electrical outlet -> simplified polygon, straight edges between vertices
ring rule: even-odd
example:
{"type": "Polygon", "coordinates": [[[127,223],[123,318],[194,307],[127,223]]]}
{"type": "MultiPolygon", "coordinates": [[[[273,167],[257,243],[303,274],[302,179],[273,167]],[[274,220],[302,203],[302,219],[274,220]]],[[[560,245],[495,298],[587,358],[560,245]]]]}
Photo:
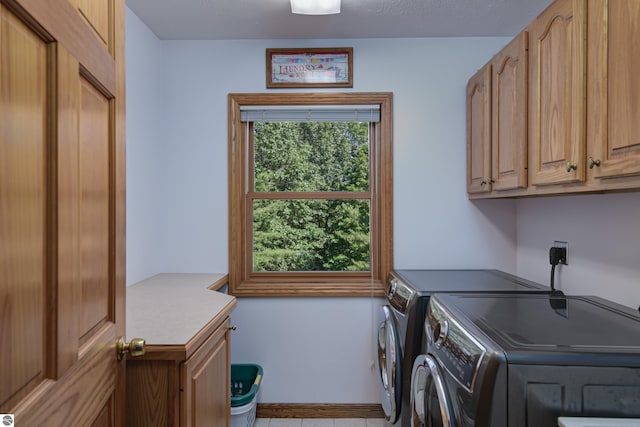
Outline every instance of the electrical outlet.
{"type": "Polygon", "coordinates": [[[564,248],[565,250],[565,257],[561,264],[566,265],[568,265],[568,242],[558,241],[554,241],[554,243],[553,247],[560,248],[564,248]]]}

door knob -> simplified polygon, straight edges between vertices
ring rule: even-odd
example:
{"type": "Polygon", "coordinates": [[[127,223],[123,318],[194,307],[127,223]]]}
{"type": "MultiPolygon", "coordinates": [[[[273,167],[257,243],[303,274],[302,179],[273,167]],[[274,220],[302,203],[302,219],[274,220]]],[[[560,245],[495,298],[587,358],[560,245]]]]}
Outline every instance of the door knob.
{"type": "Polygon", "coordinates": [[[127,354],[132,357],[136,357],[141,356],[145,354],[145,340],[140,338],[133,338],[129,343],[125,343],[124,338],[120,337],[116,344],[116,348],[119,361],[127,354]]]}
{"type": "Polygon", "coordinates": [[[596,160],[592,157],[589,157],[588,160],[588,165],[589,169],[593,169],[595,167],[599,167],[601,162],[599,161],[601,160],[596,160]]]}
{"type": "Polygon", "coordinates": [[[567,172],[571,172],[573,169],[573,171],[577,170],[577,164],[575,163],[567,162],[566,167],[567,172]]]}

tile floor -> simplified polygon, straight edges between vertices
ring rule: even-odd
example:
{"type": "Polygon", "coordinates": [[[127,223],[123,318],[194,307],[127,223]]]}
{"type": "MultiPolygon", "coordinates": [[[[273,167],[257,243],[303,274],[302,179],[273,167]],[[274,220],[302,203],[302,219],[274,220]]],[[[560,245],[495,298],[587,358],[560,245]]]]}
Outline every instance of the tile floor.
{"type": "Polygon", "coordinates": [[[384,419],[316,419],[278,419],[274,418],[270,419],[264,418],[257,418],[253,427],[387,427],[389,426],[384,419]]]}

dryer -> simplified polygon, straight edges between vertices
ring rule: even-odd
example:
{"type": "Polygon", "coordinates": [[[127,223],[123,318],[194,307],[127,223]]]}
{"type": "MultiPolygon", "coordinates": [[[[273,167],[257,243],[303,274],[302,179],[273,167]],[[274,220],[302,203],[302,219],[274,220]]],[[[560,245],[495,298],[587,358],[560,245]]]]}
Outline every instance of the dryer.
{"type": "Polygon", "coordinates": [[[636,311],[597,297],[520,294],[504,295],[466,294],[462,295],[437,295],[431,298],[425,319],[426,352],[416,358],[412,370],[410,426],[479,427],[526,427],[555,426],[559,417],[640,418],[640,317],[636,311]]]}
{"type": "Polygon", "coordinates": [[[394,426],[408,426],[410,421],[410,396],[411,374],[414,359],[423,352],[424,332],[423,324],[427,305],[431,296],[441,293],[538,293],[549,294],[550,288],[497,270],[423,270],[401,269],[391,273],[386,284],[386,302],[377,312],[377,348],[375,357],[380,399],[386,419],[394,426]]]}

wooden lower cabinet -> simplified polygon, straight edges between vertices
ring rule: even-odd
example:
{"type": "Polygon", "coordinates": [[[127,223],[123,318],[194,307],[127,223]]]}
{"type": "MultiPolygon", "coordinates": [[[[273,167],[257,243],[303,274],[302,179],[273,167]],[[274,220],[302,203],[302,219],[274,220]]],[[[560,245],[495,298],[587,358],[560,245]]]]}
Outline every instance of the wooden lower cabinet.
{"type": "Polygon", "coordinates": [[[203,328],[191,341],[183,346],[147,346],[146,354],[140,358],[127,360],[127,385],[126,389],[127,409],[127,427],[143,426],[166,427],[228,426],[230,419],[230,373],[229,338],[229,320],[227,316],[220,324],[203,328]]]}
{"type": "Polygon", "coordinates": [[[225,426],[229,424],[230,412],[230,372],[228,336],[229,332],[229,322],[228,318],[195,353],[181,365],[180,390],[181,394],[180,403],[180,425],[185,427],[210,426],[225,426]]]}

